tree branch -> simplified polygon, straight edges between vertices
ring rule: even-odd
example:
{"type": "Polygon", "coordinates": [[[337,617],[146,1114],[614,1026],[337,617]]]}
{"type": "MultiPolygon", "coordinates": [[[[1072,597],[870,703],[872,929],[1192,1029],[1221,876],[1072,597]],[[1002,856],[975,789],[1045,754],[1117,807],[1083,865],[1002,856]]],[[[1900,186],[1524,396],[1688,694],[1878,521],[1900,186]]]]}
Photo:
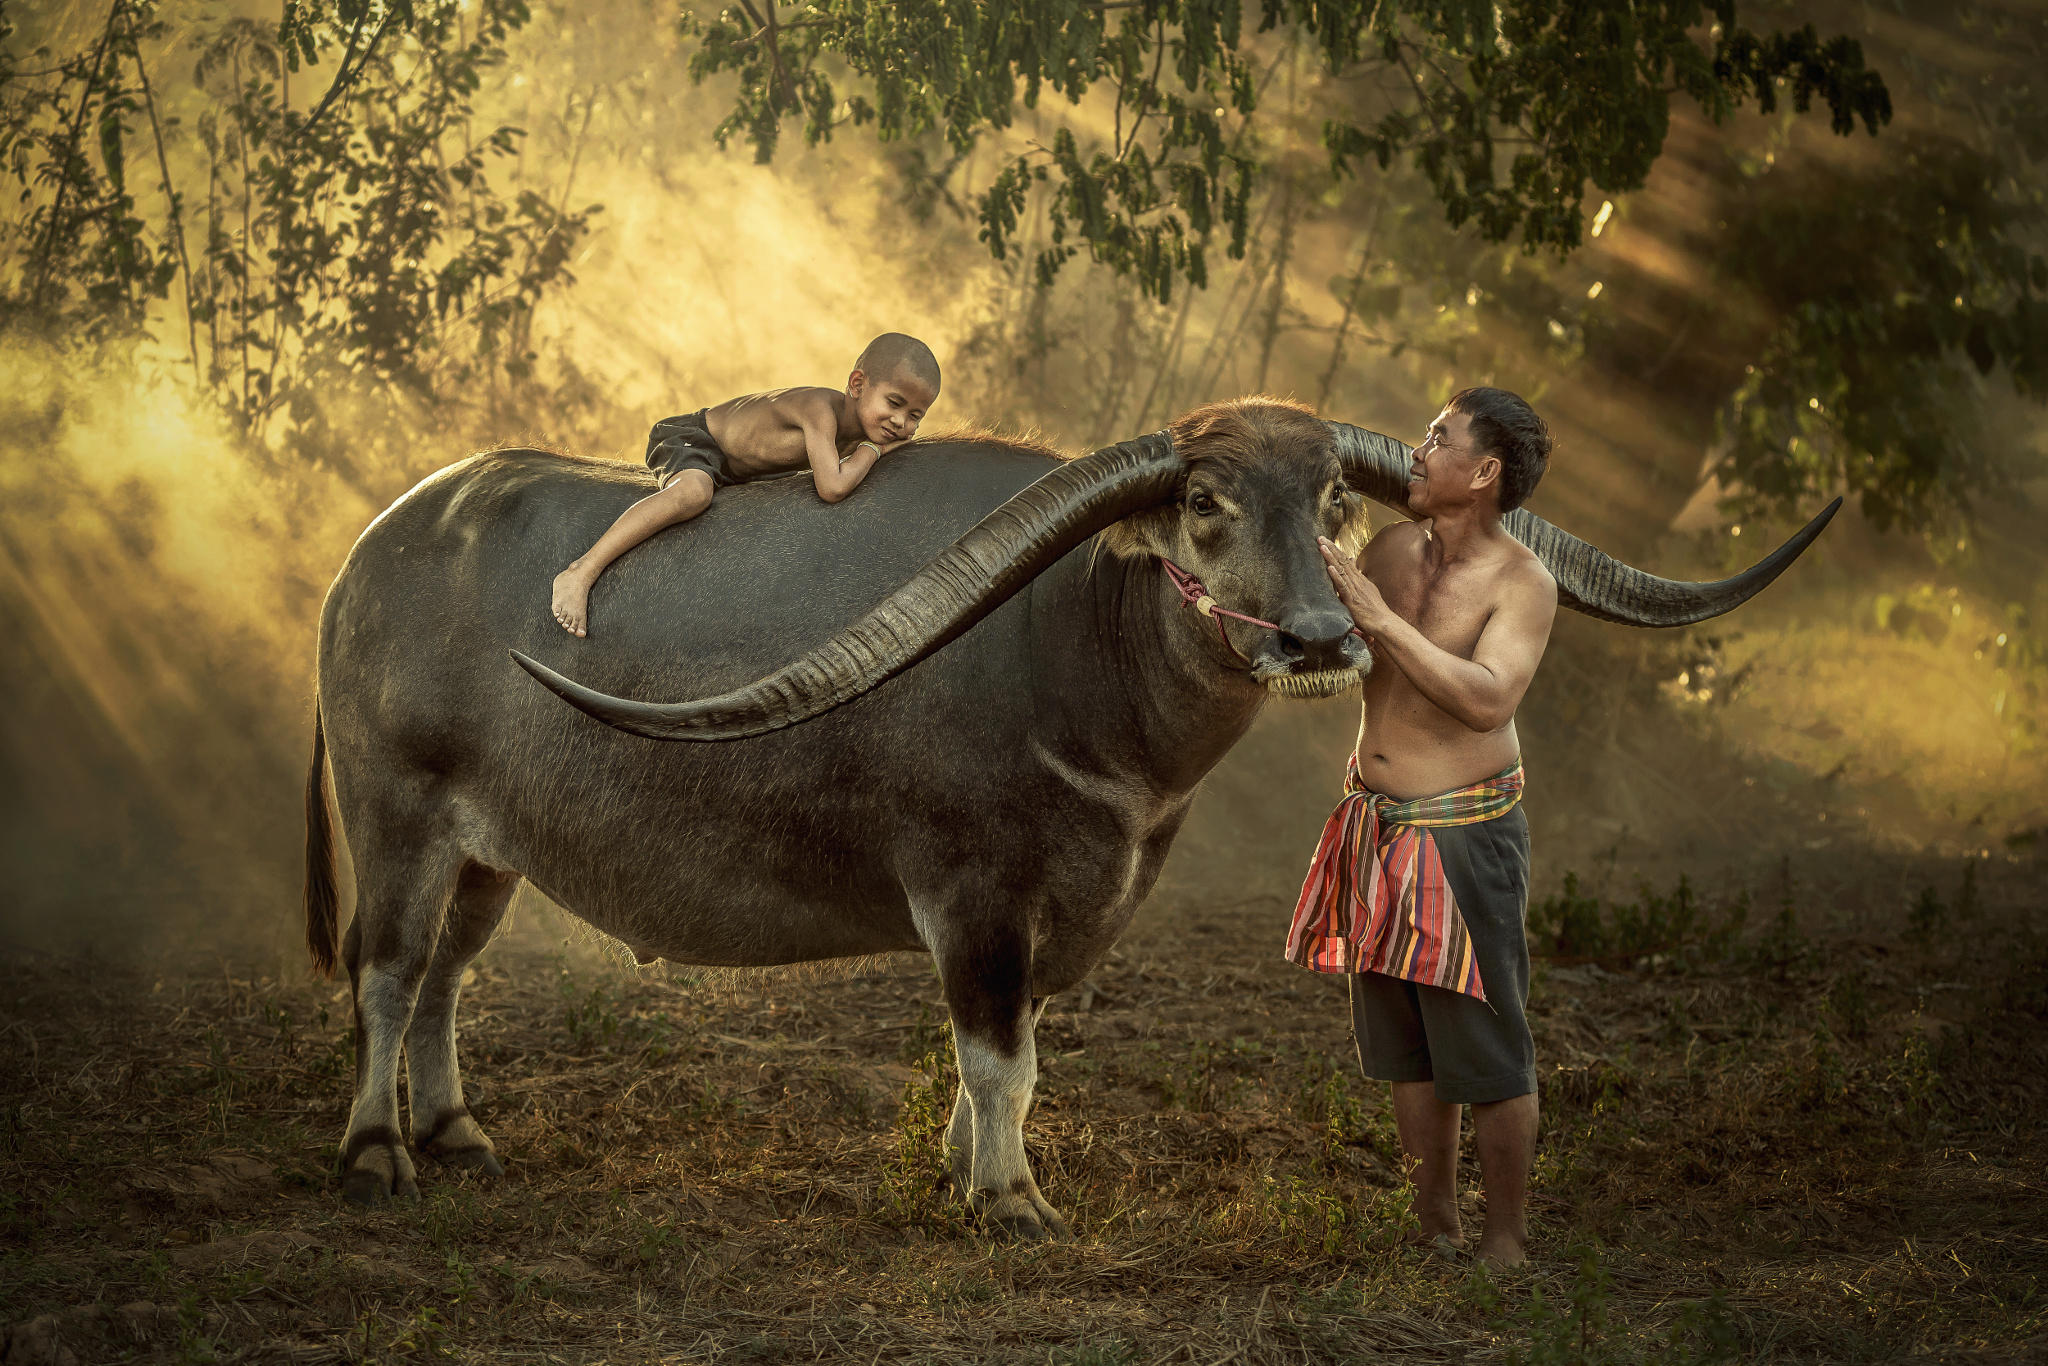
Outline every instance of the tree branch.
{"type": "MultiPolygon", "coordinates": [[[[65,144],[66,161],[77,157],[84,119],[92,104],[93,86],[103,66],[106,51],[112,39],[115,24],[126,0],[113,0],[103,32],[87,70],[85,86],[81,91],[79,107],[65,144]]],[[[36,282],[29,296],[32,303],[40,305],[47,286],[63,204],[71,184],[71,168],[67,165],[64,175],[59,179],[42,248],[38,254],[36,282]]]]}
{"type": "Polygon", "coordinates": [[[373,57],[378,44],[392,21],[395,13],[387,12],[352,71],[349,64],[362,28],[368,17],[367,11],[352,31],[348,47],[344,53],[335,79],[320,102],[296,132],[297,139],[304,139],[326,114],[346,88],[356,81],[373,57]]]}
{"type": "Polygon", "coordinates": [[[162,128],[152,90],[138,46],[131,44],[131,55],[134,59],[155,142],[163,188],[167,198],[172,229],[183,273],[188,332],[188,341],[196,385],[200,377],[196,343],[196,323],[194,316],[192,272],[188,254],[179,199],[173,187],[167,161],[162,128]]]}

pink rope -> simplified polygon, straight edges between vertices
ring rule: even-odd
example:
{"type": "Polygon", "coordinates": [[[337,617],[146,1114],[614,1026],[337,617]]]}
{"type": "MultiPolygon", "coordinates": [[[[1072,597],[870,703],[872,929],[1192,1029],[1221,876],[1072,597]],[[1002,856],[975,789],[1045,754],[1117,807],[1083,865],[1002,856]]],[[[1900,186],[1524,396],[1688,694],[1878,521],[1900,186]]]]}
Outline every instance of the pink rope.
{"type": "MultiPolygon", "coordinates": [[[[1160,556],[1162,567],[1181,596],[1183,603],[1215,621],[1221,641],[1234,658],[1249,667],[1250,662],[1232,645],[1221,617],[1227,617],[1261,628],[1282,631],[1278,624],[1220,607],[1199,578],[1188,572],[1166,557],[1160,556]]],[[[1364,639],[1364,633],[1354,626],[1349,633],[1364,639]]]]}

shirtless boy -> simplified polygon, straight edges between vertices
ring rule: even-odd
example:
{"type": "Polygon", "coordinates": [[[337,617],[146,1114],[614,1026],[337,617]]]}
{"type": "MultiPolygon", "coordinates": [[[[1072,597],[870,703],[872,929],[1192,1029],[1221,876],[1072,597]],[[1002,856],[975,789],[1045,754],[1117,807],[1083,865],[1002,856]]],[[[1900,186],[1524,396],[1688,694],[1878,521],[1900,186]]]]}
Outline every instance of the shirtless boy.
{"type": "Polygon", "coordinates": [[[786,388],[738,397],[693,414],[662,420],[651,431],[646,461],[659,475],[659,490],[629,507],[585,554],[572,562],[552,582],[552,614],[564,629],[581,638],[588,633],[588,596],[600,573],[623,553],[665,527],[700,515],[723,486],[810,469],[819,497],[830,504],[843,500],[857,487],[880,457],[911,440],[940,390],[940,370],[933,354],[923,342],[898,332],[877,336],[861,354],[843,392],[821,387],[786,388]]]}
{"type": "Polygon", "coordinates": [[[1478,387],[1454,395],[1412,456],[1407,506],[1416,519],[1377,534],[1354,564],[1327,540],[1322,550],[1337,593],[1372,646],[1376,665],[1364,684],[1364,711],[1346,797],[1328,826],[1290,933],[1289,958],[1313,969],[1350,973],[1352,1025],[1365,1074],[1391,1083],[1398,1134],[1414,1176],[1421,1240],[1441,1252],[1465,1248],[1457,1200],[1456,1170],[1463,1105],[1472,1107],[1487,1208],[1475,1254],[1492,1266],[1512,1266],[1526,1260],[1525,1196],[1539,1115],[1533,1043],[1524,1014],[1529,967],[1525,935],[1529,850],[1515,712],[1545,650],[1557,604],[1556,583],[1535,556],[1502,529],[1502,514],[1520,505],[1541,478],[1552,443],[1547,427],[1524,400],[1502,390],[1478,387]]]}

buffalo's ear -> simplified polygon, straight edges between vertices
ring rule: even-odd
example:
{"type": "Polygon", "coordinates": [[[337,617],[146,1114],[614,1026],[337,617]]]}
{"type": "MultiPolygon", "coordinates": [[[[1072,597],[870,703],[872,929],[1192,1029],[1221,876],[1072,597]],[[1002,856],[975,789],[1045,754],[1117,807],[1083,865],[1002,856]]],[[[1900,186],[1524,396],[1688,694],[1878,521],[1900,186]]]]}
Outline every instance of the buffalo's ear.
{"type": "Polygon", "coordinates": [[[1180,502],[1176,500],[1139,511],[1109,526],[1101,533],[1100,542],[1109,552],[1121,558],[1168,557],[1185,557],[1179,545],[1180,502]]]}
{"type": "Polygon", "coordinates": [[[1372,537],[1371,506],[1367,498],[1354,490],[1347,489],[1344,498],[1344,509],[1334,541],[1345,554],[1355,559],[1372,537]]]}

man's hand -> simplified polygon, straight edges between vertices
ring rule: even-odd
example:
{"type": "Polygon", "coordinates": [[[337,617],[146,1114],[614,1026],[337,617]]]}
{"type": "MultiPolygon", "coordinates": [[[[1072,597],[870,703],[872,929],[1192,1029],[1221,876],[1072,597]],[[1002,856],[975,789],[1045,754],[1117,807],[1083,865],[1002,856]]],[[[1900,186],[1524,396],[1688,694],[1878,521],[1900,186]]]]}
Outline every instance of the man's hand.
{"type": "Polygon", "coordinates": [[[1369,636],[1377,635],[1394,616],[1378,589],[1359,571],[1355,563],[1327,538],[1318,537],[1319,546],[1335,590],[1360,631],[1369,636]]]}

